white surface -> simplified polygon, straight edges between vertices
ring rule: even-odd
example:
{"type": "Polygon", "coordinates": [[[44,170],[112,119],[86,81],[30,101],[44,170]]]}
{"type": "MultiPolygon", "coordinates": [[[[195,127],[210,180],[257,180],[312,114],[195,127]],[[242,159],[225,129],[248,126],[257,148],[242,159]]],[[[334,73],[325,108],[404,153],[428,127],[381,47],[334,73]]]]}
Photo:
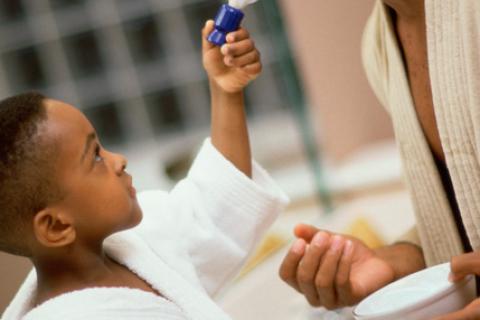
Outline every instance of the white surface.
{"type": "Polygon", "coordinates": [[[445,263],[421,271],[401,279],[385,287],[371,295],[364,300],[355,308],[354,313],[357,319],[361,320],[378,319],[424,319],[426,315],[433,316],[440,315],[438,305],[442,306],[442,312],[452,312],[457,310],[468,303],[475,295],[475,291],[472,285],[474,282],[474,277],[470,276],[459,283],[455,284],[448,281],[448,276],[450,272],[450,263],[445,263]],[[470,286],[466,286],[467,282],[470,286]]]}
{"type": "Polygon", "coordinates": [[[334,191],[345,191],[358,189],[390,182],[401,180],[402,172],[401,160],[398,149],[394,140],[389,140],[380,142],[364,147],[353,154],[340,165],[327,171],[331,173],[328,176],[330,188],[334,191]]]}
{"type": "MultiPolygon", "coordinates": [[[[366,147],[351,155],[351,157],[342,163],[334,166],[326,162],[322,163],[326,185],[328,190],[333,194],[348,192],[400,181],[402,177],[401,159],[394,141],[385,141],[366,147]]],[[[316,189],[315,179],[310,164],[305,161],[289,166],[285,166],[280,169],[271,172],[274,177],[292,199],[301,199],[307,196],[314,194],[316,189]]],[[[275,141],[278,145],[282,145],[282,141],[275,141]]]]}
{"type": "Polygon", "coordinates": [[[370,226],[386,244],[392,243],[396,241],[415,225],[415,217],[409,194],[404,190],[381,195],[365,196],[364,197],[337,207],[332,214],[325,216],[317,215],[314,224],[321,228],[332,231],[342,233],[347,229],[355,219],[362,218],[367,221],[370,226]]]}

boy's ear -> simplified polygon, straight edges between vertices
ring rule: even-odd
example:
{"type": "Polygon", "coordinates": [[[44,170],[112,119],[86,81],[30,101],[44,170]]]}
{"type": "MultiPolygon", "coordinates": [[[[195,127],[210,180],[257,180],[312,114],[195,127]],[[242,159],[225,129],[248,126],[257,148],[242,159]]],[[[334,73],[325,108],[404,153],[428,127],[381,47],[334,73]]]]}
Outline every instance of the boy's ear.
{"type": "Polygon", "coordinates": [[[74,242],[76,237],[76,232],[74,227],[72,218],[67,214],[61,211],[50,208],[39,211],[34,217],[33,224],[34,233],[37,240],[45,247],[52,248],[66,246],[74,242]]]}

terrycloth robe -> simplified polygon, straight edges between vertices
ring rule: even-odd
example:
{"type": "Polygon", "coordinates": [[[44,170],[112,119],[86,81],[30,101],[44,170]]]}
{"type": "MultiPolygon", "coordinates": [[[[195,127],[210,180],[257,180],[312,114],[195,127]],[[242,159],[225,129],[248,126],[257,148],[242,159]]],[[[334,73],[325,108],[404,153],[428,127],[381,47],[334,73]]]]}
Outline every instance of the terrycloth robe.
{"type": "Polygon", "coordinates": [[[139,203],[145,216],[137,228],[114,235],[105,240],[105,252],[113,259],[127,267],[161,293],[163,297],[137,289],[123,288],[91,288],[67,293],[47,301],[35,308],[31,304],[36,288],[36,271],[31,272],[3,316],[2,320],[35,319],[49,320],[150,319],[175,320],[179,319],[220,320],[229,318],[211,299],[237,272],[249,253],[289,200],[259,165],[253,162],[253,179],[249,179],[221,155],[207,139],[186,178],[177,184],[171,192],[151,191],[139,194],[139,203]]]}
{"type": "MultiPolygon", "coordinates": [[[[440,137],[462,218],[470,243],[474,249],[480,249],[480,167],[479,163],[480,131],[480,0],[425,0],[428,54],[428,61],[435,113],[440,137]]],[[[463,253],[462,244],[440,176],[417,116],[408,83],[407,75],[390,16],[385,5],[379,0],[376,4],[365,30],[362,50],[364,65],[369,80],[376,94],[391,116],[404,167],[404,176],[414,204],[417,223],[417,230],[428,266],[448,261],[453,256],[463,253]]]]}

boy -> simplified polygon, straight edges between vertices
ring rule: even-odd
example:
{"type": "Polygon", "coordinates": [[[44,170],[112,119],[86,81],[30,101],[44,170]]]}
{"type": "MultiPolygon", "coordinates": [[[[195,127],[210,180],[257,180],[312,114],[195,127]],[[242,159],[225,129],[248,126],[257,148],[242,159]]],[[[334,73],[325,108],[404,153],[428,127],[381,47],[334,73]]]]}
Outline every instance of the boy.
{"type": "Polygon", "coordinates": [[[210,299],[236,273],[255,243],[288,200],[262,169],[252,162],[245,119],[242,89],[262,71],[259,54],[245,29],[228,34],[228,43],[220,50],[207,42],[206,38],[213,28],[213,21],[208,21],[203,31],[203,63],[210,80],[212,103],[212,119],[211,138],[206,140],[187,177],[169,193],[153,191],[140,194],[137,201],[131,176],[126,173],[127,160],[102,148],[90,123],[78,110],[62,102],[48,99],[36,94],[26,94],[8,99],[0,103],[0,175],[2,182],[0,189],[0,250],[29,257],[35,266],[1,319],[226,319],[230,318],[210,299]]]}

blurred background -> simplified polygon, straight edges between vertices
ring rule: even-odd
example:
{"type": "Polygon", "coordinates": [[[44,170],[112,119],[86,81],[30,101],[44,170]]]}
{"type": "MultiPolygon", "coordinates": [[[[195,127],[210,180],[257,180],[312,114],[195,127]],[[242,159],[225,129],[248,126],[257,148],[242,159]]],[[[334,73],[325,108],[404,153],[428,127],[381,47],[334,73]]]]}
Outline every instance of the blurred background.
{"type": "MultiPolygon", "coordinates": [[[[261,0],[245,10],[245,22],[262,54],[265,72],[245,91],[253,151],[256,159],[267,168],[292,199],[292,203],[267,236],[241,277],[219,298],[220,304],[236,319],[328,319],[341,319],[342,311],[333,314],[310,309],[302,299],[277,279],[277,268],[291,238],[291,228],[300,221],[314,223],[324,228],[356,234],[375,245],[391,241],[413,223],[410,204],[401,180],[400,164],[389,118],[370,90],[362,68],[360,50],[362,32],[374,1],[322,0],[261,0]]],[[[206,20],[213,18],[223,1],[215,0],[0,0],[0,99],[27,90],[38,90],[51,97],[65,101],[81,109],[93,123],[105,147],[126,154],[137,189],[168,188],[184,176],[197,149],[209,131],[209,97],[207,80],[201,65],[200,48],[200,31],[206,20]]],[[[27,260],[0,253],[0,314],[4,309],[31,266],[27,260]]]]}

